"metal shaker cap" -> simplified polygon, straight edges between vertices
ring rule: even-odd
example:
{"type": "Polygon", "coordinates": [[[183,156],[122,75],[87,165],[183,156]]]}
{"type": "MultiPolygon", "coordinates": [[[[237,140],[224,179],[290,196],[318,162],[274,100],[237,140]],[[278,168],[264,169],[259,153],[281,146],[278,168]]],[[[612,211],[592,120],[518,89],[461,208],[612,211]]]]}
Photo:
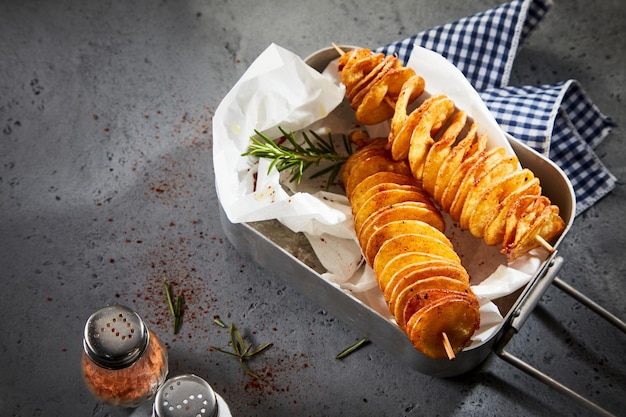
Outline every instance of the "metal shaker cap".
{"type": "Polygon", "coordinates": [[[147,348],[149,340],[149,332],[143,321],[137,313],[127,307],[118,305],[111,305],[98,310],[90,316],[85,325],[83,342],[85,354],[96,364],[107,369],[120,369],[130,366],[138,360],[147,348]]]}
{"type": "Polygon", "coordinates": [[[210,385],[204,379],[192,374],[188,374],[175,377],[169,379],[161,386],[156,395],[154,403],[153,417],[217,417],[219,412],[216,396],[210,385]]]}

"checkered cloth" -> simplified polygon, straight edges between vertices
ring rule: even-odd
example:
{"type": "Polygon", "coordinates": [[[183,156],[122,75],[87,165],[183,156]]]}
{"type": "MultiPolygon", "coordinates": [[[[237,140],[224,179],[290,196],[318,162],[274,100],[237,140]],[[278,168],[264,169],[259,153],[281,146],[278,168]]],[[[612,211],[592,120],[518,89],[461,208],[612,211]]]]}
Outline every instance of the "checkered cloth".
{"type": "Polygon", "coordinates": [[[515,0],[492,9],[424,32],[380,48],[376,52],[395,54],[406,64],[415,44],[439,53],[459,68],[477,90],[503,129],[513,136],[552,160],[565,172],[572,184],[577,198],[576,215],[580,214],[612,190],[616,184],[616,179],[600,161],[593,150],[608,134],[614,124],[596,108],[576,80],[569,80],[553,85],[529,86],[508,86],[509,78],[514,59],[521,43],[534,29],[552,5],[552,0],[515,0]]]}

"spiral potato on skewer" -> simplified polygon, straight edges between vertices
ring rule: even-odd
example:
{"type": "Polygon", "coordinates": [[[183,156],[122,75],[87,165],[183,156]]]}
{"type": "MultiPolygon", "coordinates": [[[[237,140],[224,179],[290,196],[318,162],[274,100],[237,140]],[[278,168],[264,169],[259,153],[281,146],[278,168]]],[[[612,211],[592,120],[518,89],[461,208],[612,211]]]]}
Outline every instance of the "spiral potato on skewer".
{"type": "Polygon", "coordinates": [[[356,49],[341,55],[338,66],[342,81],[346,87],[346,94],[359,122],[366,125],[391,119],[390,131],[385,145],[394,161],[406,160],[412,175],[423,187],[439,206],[464,228],[490,245],[500,245],[500,250],[510,259],[514,259],[555,238],[564,230],[565,224],[559,213],[559,208],[542,195],[539,181],[530,170],[520,168],[516,157],[506,153],[503,148],[487,149],[487,138],[477,133],[478,127],[470,122],[464,111],[456,108],[452,100],[441,94],[427,97],[411,112],[408,107],[423,95],[425,86],[424,80],[410,68],[403,67],[397,57],[385,57],[365,49],[356,49]]]}
{"type": "Polygon", "coordinates": [[[415,347],[429,357],[440,358],[452,357],[462,350],[480,324],[479,304],[469,285],[469,276],[452,244],[444,233],[445,225],[443,217],[426,192],[412,175],[406,160],[395,161],[384,145],[386,141],[378,139],[371,142],[351,155],[343,168],[341,178],[346,190],[355,220],[355,231],[365,259],[373,269],[380,289],[398,325],[406,334],[415,347]]]}

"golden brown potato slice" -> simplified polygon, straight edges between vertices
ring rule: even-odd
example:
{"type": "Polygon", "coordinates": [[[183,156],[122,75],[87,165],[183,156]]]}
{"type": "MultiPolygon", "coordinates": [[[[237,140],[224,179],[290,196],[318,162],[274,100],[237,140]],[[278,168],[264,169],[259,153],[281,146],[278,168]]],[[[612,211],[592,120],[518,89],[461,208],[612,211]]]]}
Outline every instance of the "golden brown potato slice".
{"type": "MultiPolygon", "coordinates": [[[[462,210],[461,216],[459,221],[462,228],[466,230],[470,230],[472,216],[476,207],[483,199],[483,197],[488,191],[499,179],[503,178],[519,169],[518,158],[513,155],[508,155],[503,158],[485,174],[469,192],[462,210]]],[[[487,224],[475,224],[474,226],[477,230],[484,229],[487,224]]]]}
{"type": "Polygon", "coordinates": [[[441,196],[440,205],[444,211],[449,212],[453,202],[457,195],[457,193],[463,179],[472,166],[483,153],[477,153],[466,158],[460,163],[452,174],[441,196]]]}
{"type": "Polygon", "coordinates": [[[401,69],[403,68],[401,60],[395,56],[386,56],[383,61],[384,64],[380,71],[374,75],[374,77],[362,86],[358,85],[355,88],[356,94],[350,93],[351,107],[356,111],[361,105],[364,99],[373,88],[380,83],[395,69],[401,69]]]}
{"type": "Polygon", "coordinates": [[[439,170],[443,161],[450,152],[459,135],[463,129],[467,122],[467,114],[463,111],[459,109],[453,116],[449,125],[442,134],[438,141],[430,148],[424,166],[422,181],[422,186],[430,195],[434,195],[435,184],[439,170]]]}
{"type": "Polygon", "coordinates": [[[507,247],[513,244],[513,241],[526,233],[534,221],[541,213],[545,207],[550,205],[550,201],[545,196],[537,195],[527,195],[519,197],[508,211],[505,222],[505,229],[502,244],[503,247],[507,247]]]}
{"type": "Polygon", "coordinates": [[[391,56],[387,56],[383,60],[377,67],[358,82],[350,92],[346,88],[346,92],[352,108],[356,110],[360,104],[370,87],[380,80],[391,68],[401,63],[397,57],[391,56]]]}
{"type": "Polygon", "coordinates": [[[494,215],[488,222],[484,230],[483,240],[489,245],[495,245],[499,244],[503,241],[507,216],[512,205],[520,198],[525,195],[541,195],[541,189],[539,179],[534,177],[516,188],[512,187],[513,191],[506,196],[494,209],[494,215]]]}
{"type": "MultiPolygon", "coordinates": [[[[477,237],[483,237],[486,233],[487,226],[491,220],[496,218],[503,209],[502,204],[506,197],[526,184],[529,184],[534,178],[534,174],[527,168],[522,170],[517,170],[501,178],[497,179],[487,192],[483,193],[470,218],[469,225],[469,229],[472,234],[477,237]]],[[[496,223],[495,227],[502,227],[502,234],[504,230],[504,217],[496,223]]],[[[496,231],[494,228],[491,233],[495,238],[496,231]]]]}
{"type": "MultiPolygon", "coordinates": [[[[436,228],[438,228],[429,221],[433,219],[437,222],[441,219],[443,221],[441,214],[433,205],[422,202],[407,201],[389,206],[384,206],[379,209],[370,215],[361,226],[357,234],[357,239],[363,248],[373,232],[388,224],[395,221],[412,220],[419,220],[429,224],[436,228]]],[[[443,232],[443,229],[436,229],[443,232]]]]}
{"type": "Polygon", "coordinates": [[[472,155],[481,152],[485,150],[487,146],[488,138],[486,134],[478,135],[477,139],[472,145],[467,155],[472,155]]]}
{"type": "Polygon", "coordinates": [[[379,184],[388,183],[394,183],[400,185],[418,185],[417,181],[411,176],[388,171],[382,171],[371,175],[362,180],[360,183],[355,186],[351,194],[347,196],[352,204],[353,201],[358,201],[362,194],[368,191],[370,188],[379,184]]]}
{"type": "Polygon", "coordinates": [[[406,325],[406,331],[409,338],[415,348],[430,358],[439,359],[448,358],[443,342],[443,333],[445,332],[455,353],[459,353],[469,341],[471,337],[480,324],[480,317],[477,300],[469,295],[464,296],[454,295],[442,298],[411,316],[406,325]]]}
{"type": "Polygon", "coordinates": [[[397,220],[384,225],[381,227],[372,231],[371,235],[361,235],[365,244],[362,247],[365,259],[371,265],[378,251],[383,244],[391,238],[403,235],[422,235],[431,237],[438,240],[453,249],[453,245],[446,236],[446,235],[429,224],[419,220],[397,220]]]}
{"type": "Polygon", "coordinates": [[[372,54],[372,51],[366,48],[356,48],[342,55],[337,63],[338,69],[341,76],[341,82],[348,88],[352,87],[362,78],[367,74],[369,74],[385,57],[383,53],[372,54]]]}
{"type": "MultiPolygon", "coordinates": [[[[441,196],[439,203],[443,210],[451,214],[451,209],[455,199],[456,199],[460,189],[462,181],[469,173],[481,158],[485,157],[486,150],[482,149],[475,153],[471,154],[467,153],[460,164],[459,164],[450,177],[441,196]]],[[[458,216],[457,218],[453,218],[453,220],[458,221],[458,216]]],[[[478,142],[481,141],[480,137],[478,142]]]]}
{"type": "Polygon", "coordinates": [[[564,220],[560,217],[558,206],[552,205],[546,206],[541,214],[524,234],[518,238],[509,246],[503,247],[502,252],[506,254],[508,259],[514,259],[541,245],[536,236],[540,236],[547,242],[549,242],[560,234],[564,230],[565,226],[564,220]]]}
{"type": "MultiPolygon", "coordinates": [[[[388,85],[387,96],[395,104],[398,99],[404,85],[409,79],[416,75],[414,71],[410,68],[402,67],[396,67],[391,70],[385,81],[388,85]]],[[[419,89],[414,89],[409,97],[409,102],[415,100],[423,91],[419,91],[419,89]]]]}
{"type": "Polygon", "coordinates": [[[409,148],[415,147],[412,158],[412,162],[423,164],[423,159],[428,151],[433,142],[432,138],[445,123],[455,110],[454,103],[450,99],[443,95],[437,95],[429,97],[419,107],[409,114],[401,128],[393,137],[389,136],[389,140],[388,147],[394,160],[403,160],[410,156],[409,148]]]}
{"type": "Polygon", "coordinates": [[[415,75],[408,79],[403,85],[398,96],[390,126],[390,131],[388,137],[389,144],[388,150],[396,137],[406,124],[408,116],[407,111],[409,104],[413,102],[415,98],[423,93],[425,84],[424,80],[419,75],[415,75]]]}
{"type": "Polygon", "coordinates": [[[420,235],[413,235],[409,234],[395,237],[386,241],[380,248],[375,258],[372,266],[375,273],[378,276],[388,262],[399,254],[410,252],[420,252],[443,257],[460,263],[460,259],[457,253],[447,245],[438,240],[428,236],[420,235]]]}
{"type": "Polygon", "coordinates": [[[417,282],[411,292],[407,292],[394,306],[394,317],[398,325],[402,330],[406,329],[406,325],[412,316],[428,306],[436,303],[446,296],[449,300],[453,296],[461,297],[469,293],[469,287],[463,285],[448,278],[446,282],[446,277],[434,277],[433,279],[437,279],[441,282],[437,283],[444,286],[437,288],[427,288],[419,289],[423,285],[425,281],[417,282]]]}
{"type": "Polygon", "coordinates": [[[431,264],[435,262],[444,262],[449,263],[454,262],[449,259],[442,256],[430,254],[423,252],[404,252],[392,257],[386,264],[382,265],[382,269],[375,271],[377,281],[382,292],[386,292],[389,285],[395,274],[399,271],[409,267],[421,266],[425,263],[431,264]]]}
{"type": "Polygon", "coordinates": [[[373,174],[383,171],[387,171],[399,173],[405,175],[411,175],[409,166],[407,161],[394,161],[387,156],[389,155],[375,155],[363,160],[361,164],[360,164],[351,171],[344,186],[347,195],[350,195],[353,191],[355,186],[359,184],[364,179],[373,174]]]}
{"type": "MultiPolygon", "coordinates": [[[[439,256],[432,256],[428,254],[415,252],[399,255],[392,259],[389,263],[383,270],[381,274],[386,276],[384,282],[378,280],[385,285],[381,288],[386,302],[389,303],[405,288],[415,281],[440,274],[431,274],[437,271],[444,271],[444,275],[447,273],[453,274],[454,277],[460,277],[464,269],[460,264],[450,259],[439,256]],[[463,270],[461,271],[449,271],[454,268],[463,270]]],[[[467,282],[469,282],[469,276],[465,273],[467,282]]],[[[465,282],[461,278],[460,281],[465,282]]]]}
{"type": "Polygon", "coordinates": [[[453,173],[473,147],[474,142],[477,137],[477,127],[474,123],[470,128],[467,135],[455,146],[452,149],[442,162],[439,170],[437,176],[433,194],[431,194],[436,202],[439,203],[447,185],[453,173]]]}
{"type": "MultiPolygon", "coordinates": [[[[353,130],[348,134],[348,138],[356,150],[357,153],[359,149],[364,147],[368,145],[377,139],[371,139],[368,132],[364,130],[353,130]]],[[[383,138],[377,138],[379,140],[383,138]]],[[[386,137],[385,140],[386,142],[386,137]]]]}
{"type": "Polygon", "coordinates": [[[353,213],[358,212],[364,203],[371,197],[382,192],[392,190],[402,190],[413,191],[417,193],[421,193],[423,197],[422,201],[430,201],[430,198],[422,188],[414,184],[399,184],[390,182],[375,185],[360,194],[356,192],[356,187],[352,192],[353,197],[350,201],[353,213]]]}
{"type": "Polygon", "coordinates": [[[372,54],[371,56],[362,58],[351,65],[346,66],[342,71],[342,81],[346,87],[346,96],[349,101],[380,72],[387,63],[383,54],[372,54]]]}
{"type": "Polygon", "coordinates": [[[416,264],[406,266],[392,274],[388,282],[384,292],[385,300],[389,303],[391,310],[401,294],[415,283],[424,279],[436,276],[440,276],[450,278],[457,281],[465,286],[469,286],[469,275],[462,265],[446,259],[433,259],[416,264]]]}
{"type": "Polygon", "coordinates": [[[358,235],[357,236],[360,242],[362,235],[367,236],[371,234],[373,229],[379,228],[388,223],[398,220],[421,220],[431,225],[442,232],[445,232],[445,222],[440,212],[433,205],[421,202],[410,201],[387,206],[385,206],[370,215],[362,225],[358,235]]]}
{"type": "Polygon", "coordinates": [[[434,139],[455,111],[455,106],[453,101],[446,97],[441,97],[434,101],[426,108],[421,111],[421,106],[413,112],[418,114],[419,122],[410,135],[410,143],[408,155],[408,159],[413,175],[417,180],[422,181],[424,166],[429,150],[434,143],[434,139]]]}
{"type": "MultiPolygon", "coordinates": [[[[370,49],[364,48],[356,48],[342,54],[338,60],[338,71],[341,72],[346,65],[354,65],[356,61],[366,58],[371,57],[372,53],[370,49]]],[[[380,54],[382,60],[382,54],[380,54]]]]}
{"type": "Polygon", "coordinates": [[[356,118],[359,122],[365,125],[371,125],[380,123],[393,117],[395,107],[395,102],[401,89],[403,84],[411,77],[415,75],[415,71],[407,67],[392,68],[377,82],[368,90],[355,112],[356,118]]]}
{"type": "Polygon", "coordinates": [[[371,54],[371,50],[358,48],[346,53],[339,58],[338,67],[341,79],[346,88],[346,91],[352,91],[357,84],[368,74],[372,72],[384,59],[384,53],[371,54]]]}
{"type": "Polygon", "coordinates": [[[365,146],[353,153],[342,166],[341,177],[342,183],[345,185],[353,169],[361,165],[363,160],[375,155],[385,155],[388,151],[385,150],[386,142],[386,138],[377,138],[372,140],[365,146]]]}
{"type": "Polygon", "coordinates": [[[464,178],[463,178],[449,210],[449,214],[454,221],[460,222],[461,214],[470,190],[474,188],[479,183],[480,179],[486,175],[492,167],[506,155],[504,148],[499,147],[486,151],[482,152],[472,167],[468,169],[464,178]]]}
{"type": "Polygon", "coordinates": [[[427,204],[431,204],[429,198],[425,196],[423,192],[417,191],[398,189],[390,189],[392,190],[383,191],[373,195],[366,201],[362,204],[358,212],[354,214],[354,225],[357,236],[361,233],[362,226],[369,216],[384,207],[408,201],[419,202],[427,204]]]}

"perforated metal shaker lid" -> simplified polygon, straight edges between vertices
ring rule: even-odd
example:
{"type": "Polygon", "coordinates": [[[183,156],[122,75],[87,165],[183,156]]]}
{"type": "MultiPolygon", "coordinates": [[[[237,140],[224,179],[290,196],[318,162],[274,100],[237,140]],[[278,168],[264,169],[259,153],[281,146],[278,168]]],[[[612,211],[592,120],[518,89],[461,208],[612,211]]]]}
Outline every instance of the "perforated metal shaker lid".
{"type": "Polygon", "coordinates": [[[187,374],[174,377],[169,379],[161,386],[156,395],[154,403],[153,417],[217,417],[219,412],[217,400],[214,392],[210,386],[204,379],[192,374],[187,374]]]}
{"type": "Polygon", "coordinates": [[[119,305],[111,305],[100,309],[91,315],[85,324],[83,343],[85,352],[90,359],[99,366],[109,369],[120,369],[130,366],[138,360],[147,348],[149,340],[149,332],[143,321],[137,313],[127,307],[119,305]]]}

